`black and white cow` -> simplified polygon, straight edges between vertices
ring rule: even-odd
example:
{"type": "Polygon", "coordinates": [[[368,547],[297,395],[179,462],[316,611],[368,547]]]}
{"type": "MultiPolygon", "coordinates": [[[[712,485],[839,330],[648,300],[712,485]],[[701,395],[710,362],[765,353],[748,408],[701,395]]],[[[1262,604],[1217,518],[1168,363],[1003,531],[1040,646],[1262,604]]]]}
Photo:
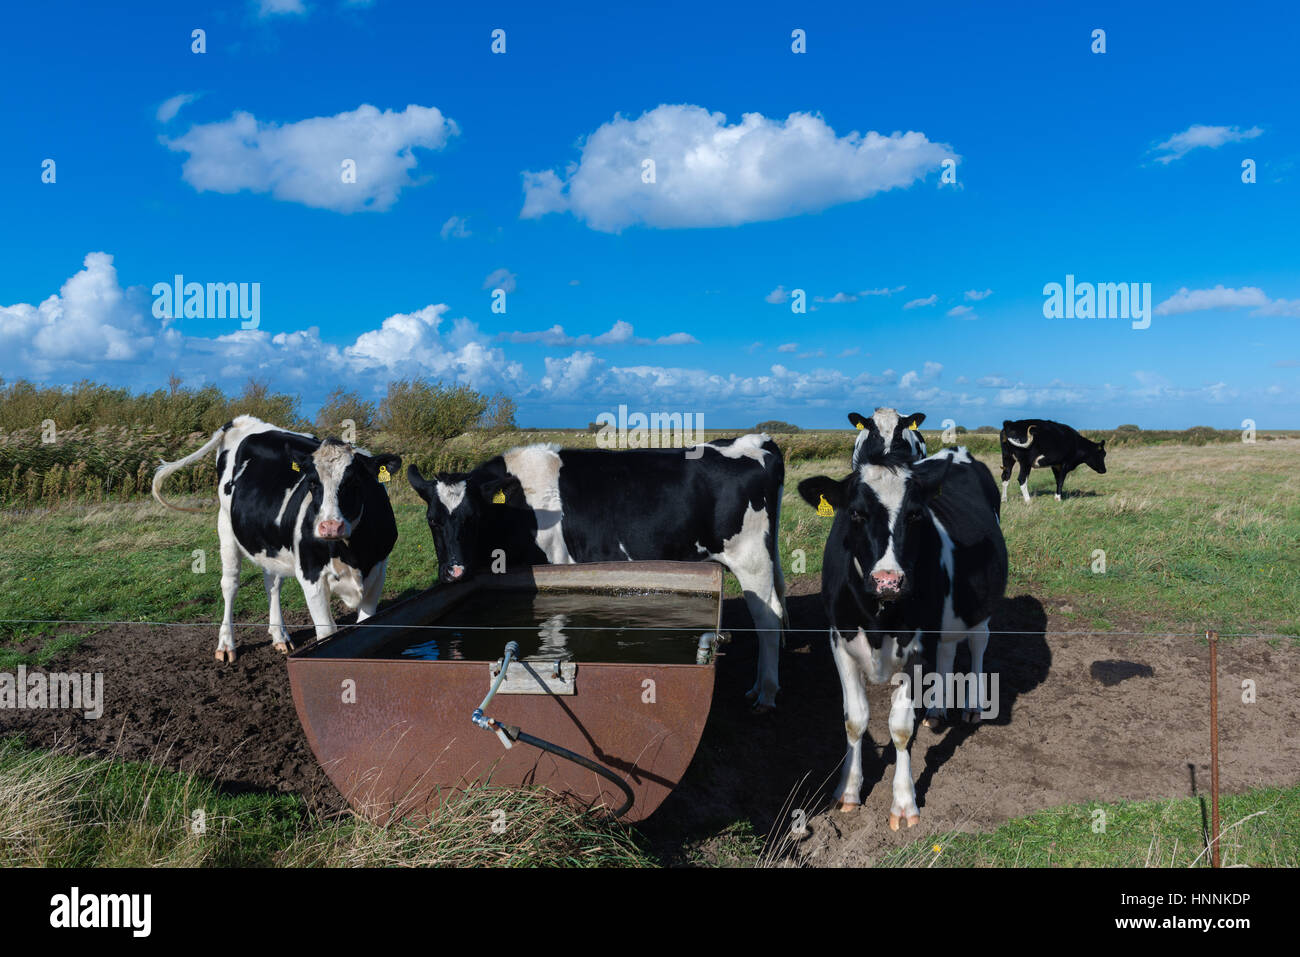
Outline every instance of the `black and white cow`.
{"type": "MultiPolygon", "coordinates": [[[[1000,528],[997,488],[990,471],[963,448],[946,449],[914,465],[891,455],[863,465],[842,480],[819,476],[799,483],[799,494],[814,508],[826,502],[835,512],[825,549],[822,570],[822,599],[830,624],[830,642],[841,681],[848,746],[837,796],[842,812],[857,810],[862,782],[861,741],[869,717],[865,682],[899,682],[892,696],[888,725],[897,752],[889,826],[896,831],[903,820],[911,828],[919,819],[908,751],[915,725],[912,666],[924,657],[935,662],[934,675],[948,690],[957,643],[969,641],[976,701],[964,701],[963,718],[976,721],[985,707],[980,687],[990,616],[1005,590],[1008,570],[1006,548],[1000,528]]],[[[929,708],[926,722],[936,728],[947,708],[929,708]]]]}
{"type": "Polygon", "coordinates": [[[295,576],[302,588],[319,638],[336,631],[329,601],[335,594],[364,621],[375,613],[382,591],[387,559],[397,539],[396,523],[387,492],[380,485],[400,469],[401,459],[395,455],[370,455],[336,439],[319,440],[307,434],[287,431],[248,415],[240,415],[220,428],[203,447],[176,462],[163,462],[156,472],[151,489],[158,502],[177,510],[196,511],[167,503],[160,493],[165,478],[216,450],[219,506],[218,529],[222,567],[221,587],[225,605],[215,659],[235,661],[233,611],[243,556],[262,569],[269,602],[269,633],[275,648],[285,654],[290,647],[281,612],[279,594],[283,579],[295,576]]]}
{"type": "Polygon", "coordinates": [[[784,586],[777,537],[784,473],[783,454],[766,434],[751,434],[686,448],[625,450],[563,449],[550,443],[518,447],[487,461],[468,473],[437,474],[427,481],[414,465],[407,469],[408,480],[425,501],[442,582],[455,582],[475,572],[502,571],[522,565],[644,560],[719,561],[737,577],[760,638],[758,676],[749,696],[760,712],[774,707],[778,684],[778,647],[784,615],[784,586]]]}
{"type": "Polygon", "coordinates": [[[868,461],[880,458],[889,453],[905,453],[911,461],[919,461],[927,456],[925,440],[918,428],[925,418],[924,413],[914,413],[904,417],[893,408],[877,408],[869,419],[855,412],[849,413],[848,418],[859,432],[856,438],[850,465],[855,469],[868,461]]]}
{"type": "Polygon", "coordinates": [[[1032,467],[1051,466],[1056,479],[1055,500],[1061,501],[1065,477],[1082,463],[1100,474],[1105,474],[1105,441],[1094,443],[1069,426],[1049,420],[1027,419],[1023,420],[1006,420],[999,435],[1002,455],[1002,502],[1007,501],[1007,488],[1013,465],[1019,464],[1017,480],[1026,504],[1030,501],[1027,482],[1032,467]]]}

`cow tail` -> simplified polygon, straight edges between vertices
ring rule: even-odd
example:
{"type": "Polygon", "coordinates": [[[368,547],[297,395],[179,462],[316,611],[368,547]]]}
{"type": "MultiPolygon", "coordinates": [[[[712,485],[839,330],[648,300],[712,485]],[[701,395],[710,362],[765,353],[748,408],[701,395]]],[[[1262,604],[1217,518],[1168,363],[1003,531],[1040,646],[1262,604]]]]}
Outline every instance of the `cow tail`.
{"type": "Polygon", "coordinates": [[[205,513],[206,509],[191,508],[175,505],[163,498],[161,491],[165,479],[173,473],[191,465],[204,457],[221,443],[225,435],[226,428],[223,426],[214,433],[208,442],[199,449],[184,458],[171,462],[164,460],[155,472],[152,484],[152,495],[160,504],[175,510],[196,513],[205,513]]]}

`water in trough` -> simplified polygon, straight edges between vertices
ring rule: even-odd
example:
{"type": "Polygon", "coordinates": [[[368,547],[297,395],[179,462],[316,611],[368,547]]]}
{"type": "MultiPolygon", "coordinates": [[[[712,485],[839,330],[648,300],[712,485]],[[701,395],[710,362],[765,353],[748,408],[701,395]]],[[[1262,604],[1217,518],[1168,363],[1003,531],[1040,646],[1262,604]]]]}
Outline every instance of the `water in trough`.
{"type": "Polygon", "coordinates": [[[700,635],[715,628],[717,611],[717,597],[670,592],[526,591],[481,590],[466,597],[426,627],[408,630],[376,649],[369,657],[402,659],[492,661],[500,658],[507,641],[519,642],[521,658],[535,660],[575,659],[580,662],[694,664],[700,635]]]}

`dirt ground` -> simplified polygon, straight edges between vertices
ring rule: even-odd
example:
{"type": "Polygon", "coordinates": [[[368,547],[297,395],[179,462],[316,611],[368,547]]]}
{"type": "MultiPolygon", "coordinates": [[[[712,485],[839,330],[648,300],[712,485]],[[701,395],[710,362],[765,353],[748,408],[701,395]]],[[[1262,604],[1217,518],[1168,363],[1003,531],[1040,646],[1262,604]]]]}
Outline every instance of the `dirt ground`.
{"type": "MultiPolygon", "coordinates": [[[[641,828],[655,850],[669,862],[682,861],[682,847],[695,844],[708,855],[710,837],[732,822],[747,818],[760,835],[786,836],[793,810],[805,811],[808,833],[793,845],[793,855],[809,865],[865,866],[893,847],[952,830],[977,831],[1052,805],[1085,801],[1189,796],[1209,786],[1208,649],[1190,639],[1065,635],[1065,620],[1030,596],[1008,597],[995,617],[985,665],[1000,678],[999,717],[987,723],[932,732],[921,725],[911,751],[922,823],[896,833],[887,828],[894,751],[886,729],[889,686],[871,687],[869,731],[864,741],[864,805],[855,815],[842,815],[829,804],[845,745],[838,676],[831,661],[815,577],[792,583],[789,608],[793,629],[782,654],[779,708],[772,715],[752,716],[742,696],[754,677],[756,650],[752,638],[740,632],[720,660],[711,715],[694,761],[679,787],[641,828]]],[[[50,670],[98,671],[105,674],[105,714],[95,722],[64,712],[0,711],[0,735],[22,730],[35,745],[155,762],[215,778],[226,791],[294,790],[324,813],[344,806],[310,751],[293,707],[284,661],[271,647],[264,630],[240,635],[240,660],[225,667],[213,661],[214,627],[131,625],[98,632],[50,670]]],[[[1221,788],[1226,791],[1300,782],[1300,648],[1248,638],[1220,644],[1221,788]],[[1243,704],[1241,687],[1246,678],[1256,683],[1257,701],[1243,704]]],[[[740,600],[727,601],[723,627],[742,629],[751,624],[740,600]]],[[[956,667],[968,667],[963,649],[956,667]]]]}

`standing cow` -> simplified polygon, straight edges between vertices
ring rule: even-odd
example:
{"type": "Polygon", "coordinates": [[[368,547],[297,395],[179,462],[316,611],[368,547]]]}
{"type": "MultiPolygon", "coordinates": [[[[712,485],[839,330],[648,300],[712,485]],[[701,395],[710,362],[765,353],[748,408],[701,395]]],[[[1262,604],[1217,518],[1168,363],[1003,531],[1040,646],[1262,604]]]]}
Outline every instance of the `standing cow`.
{"type": "Polygon", "coordinates": [[[164,479],[215,450],[219,501],[218,530],[222,567],[223,620],[215,656],[217,660],[235,661],[233,610],[243,556],[262,568],[269,605],[269,632],[275,649],[287,654],[291,643],[283,624],[279,596],[281,582],[294,576],[301,586],[319,638],[337,630],[330,607],[331,593],[358,612],[358,622],[374,615],[382,592],[387,559],[398,537],[389,497],[380,484],[396,473],[402,461],[397,455],[371,455],[333,438],[322,441],[302,433],[286,431],[246,414],[223,425],[202,448],[175,462],[162,462],[151,485],[154,497],[165,506],[184,511],[201,511],[172,505],[161,496],[164,479]]]}
{"type": "MultiPolygon", "coordinates": [[[[841,481],[818,476],[799,483],[799,494],[813,507],[834,508],[834,519],[824,551],[821,595],[830,626],[832,652],[842,684],[847,751],[836,797],[843,812],[857,810],[862,782],[861,742],[869,714],[864,680],[871,683],[899,682],[892,696],[888,724],[897,755],[889,824],[896,831],[903,820],[910,829],[919,819],[908,751],[915,727],[912,666],[923,654],[936,660],[935,674],[947,691],[958,641],[969,641],[975,700],[964,701],[963,719],[976,721],[985,707],[980,688],[991,613],[1005,591],[1008,569],[1007,554],[999,523],[998,493],[991,472],[962,448],[944,450],[913,465],[888,458],[864,464],[841,481]]],[[[927,710],[927,723],[936,728],[946,713],[946,707],[927,710]]]]}
{"type": "Polygon", "coordinates": [[[1007,501],[1007,489],[1013,465],[1019,464],[1017,480],[1025,503],[1031,501],[1026,483],[1032,467],[1051,466],[1056,479],[1056,501],[1062,500],[1065,477],[1081,464],[1085,464],[1101,475],[1105,473],[1105,440],[1097,443],[1085,438],[1070,426],[1048,420],[1028,419],[1024,420],[1006,420],[999,435],[1003,464],[1001,478],[1002,484],[1001,501],[1007,501]]]}
{"type": "Polygon", "coordinates": [[[408,480],[425,501],[442,582],[459,581],[476,572],[529,565],[641,560],[718,561],[735,574],[759,634],[759,674],[748,696],[759,712],[773,709],[778,688],[778,648],[784,613],[784,586],[777,539],[784,473],[782,453],[766,434],[751,434],[683,449],[639,449],[635,450],[565,449],[547,443],[516,448],[489,460],[468,473],[440,473],[426,480],[414,465],[407,469],[408,480]]]}
{"type": "Polygon", "coordinates": [[[905,456],[908,461],[919,461],[927,456],[926,444],[918,426],[926,419],[923,412],[902,416],[893,408],[877,408],[869,419],[856,412],[849,413],[848,418],[858,431],[851,459],[851,467],[855,469],[868,461],[893,453],[905,456]]]}

